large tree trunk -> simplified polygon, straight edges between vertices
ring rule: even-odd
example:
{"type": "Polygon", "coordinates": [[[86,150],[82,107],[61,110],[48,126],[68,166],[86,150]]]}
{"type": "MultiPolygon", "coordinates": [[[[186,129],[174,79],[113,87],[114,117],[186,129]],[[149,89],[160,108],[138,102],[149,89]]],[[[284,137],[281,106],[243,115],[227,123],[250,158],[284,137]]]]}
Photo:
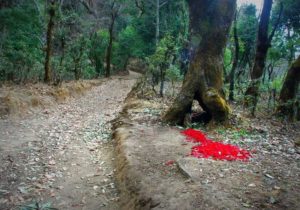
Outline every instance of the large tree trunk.
{"type": "Polygon", "coordinates": [[[228,34],[235,10],[236,6],[236,0],[201,0],[190,0],[188,1],[190,12],[190,23],[191,39],[194,43],[198,40],[196,53],[191,62],[190,66],[183,83],[181,91],[170,108],[164,116],[165,121],[171,122],[177,124],[182,124],[186,113],[190,112],[193,100],[196,99],[205,111],[216,121],[226,121],[228,117],[229,108],[222,94],[223,78],[223,56],[224,50],[227,40],[228,34]]]}
{"type": "Polygon", "coordinates": [[[44,82],[49,83],[51,80],[51,63],[52,45],[52,37],[54,25],[55,7],[55,3],[56,2],[52,1],[50,6],[49,13],[50,18],[48,23],[47,32],[47,41],[46,52],[45,63],[44,70],[45,68],[44,82]]]}
{"type": "Polygon", "coordinates": [[[282,115],[288,117],[288,119],[293,120],[296,116],[298,107],[296,105],[296,97],[299,86],[300,80],[300,56],[298,56],[298,57],[294,63],[293,63],[289,69],[280,93],[280,102],[278,108],[278,112],[282,115]]]}
{"type": "Polygon", "coordinates": [[[268,50],[270,46],[271,39],[269,38],[268,31],[269,22],[271,9],[272,7],[272,0],[264,0],[264,3],[262,12],[260,20],[257,41],[256,52],[254,64],[253,68],[251,72],[251,81],[245,93],[245,105],[247,106],[251,106],[251,110],[253,116],[254,115],[258,99],[260,80],[263,74],[268,50]]]}

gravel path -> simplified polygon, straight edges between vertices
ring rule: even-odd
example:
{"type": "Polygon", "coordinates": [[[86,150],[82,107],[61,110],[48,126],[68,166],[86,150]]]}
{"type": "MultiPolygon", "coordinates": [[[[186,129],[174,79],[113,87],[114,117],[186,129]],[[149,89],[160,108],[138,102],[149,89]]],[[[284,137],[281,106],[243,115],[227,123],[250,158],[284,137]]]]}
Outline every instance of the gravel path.
{"type": "Polygon", "coordinates": [[[114,145],[110,138],[110,121],[114,119],[121,109],[123,101],[135,82],[136,75],[106,80],[99,86],[95,87],[82,97],[71,99],[67,102],[51,109],[22,120],[4,119],[0,120],[0,209],[15,209],[17,205],[37,205],[41,207],[48,205],[60,209],[119,209],[118,204],[119,194],[114,181],[114,169],[113,164],[114,158],[113,149],[114,145]]]}

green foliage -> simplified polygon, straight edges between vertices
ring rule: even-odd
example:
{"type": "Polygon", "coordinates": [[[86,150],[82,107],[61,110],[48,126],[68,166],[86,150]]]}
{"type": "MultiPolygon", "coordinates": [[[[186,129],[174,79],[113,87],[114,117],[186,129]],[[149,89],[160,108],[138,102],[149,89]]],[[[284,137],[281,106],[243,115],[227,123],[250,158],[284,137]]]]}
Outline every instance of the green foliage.
{"type": "MultiPolygon", "coordinates": [[[[189,24],[188,11],[187,5],[185,0],[178,0],[174,1],[167,1],[164,5],[160,7],[160,23],[159,27],[160,31],[160,38],[164,37],[168,34],[172,36],[176,39],[179,45],[181,43],[188,38],[188,28],[189,24]]],[[[139,11],[135,5],[135,1],[132,1],[132,6],[129,13],[131,14],[130,25],[135,28],[135,29],[143,43],[142,50],[144,56],[147,57],[155,53],[156,48],[155,44],[156,18],[156,0],[141,0],[144,11],[143,15],[139,16],[136,15],[139,11]]]]}
{"type": "Polygon", "coordinates": [[[274,27],[277,23],[279,23],[277,30],[274,38],[272,42],[272,47],[281,53],[280,58],[284,58],[288,60],[289,64],[295,59],[295,55],[296,49],[300,47],[300,17],[299,13],[300,9],[300,2],[291,0],[281,1],[283,0],[277,0],[273,9],[271,19],[271,23],[274,27]],[[280,18],[279,22],[278,19],[280,12],[282,12],[280,18]]]}
{"type": "Polygon", "coordinates": [[[299,1],[291,0],[276,0],[275,2],[275,6],[273,10],[273,14],[272,17],[274,23],[277,16],[278,18],[278,15],[280,11],[280,5],[281,3],[283,7],[281,19],[280,23],[281,25],[282,26],[286,25],[285,26],[289,25],[290,28],[291,26],[294,30],[299,32],[300,28],[300,17],[299,13],[300,9],[300,3],[299,1]]]}
{"type": "Polygon", "coordinates": [[[238,17],[237,26],[237,31],[239,40],[240,48],[240,64],[243,68],[247,65],[251,66],[250,62],[253,60],[255,51],[256,41],[256,37],[258,25],[258,19],[256,16],[256,6],[252,4],[246,4],[241,6],[238,17]]]}
{"type": "Polygon", "coordinates": [[[183,75],[181,75],[180,70],[178,67],[179,66],[173,65],[172,65],[167,69],[166,74],[166,78],[170,80],[171,80],[172,83],[178,81],[182,80],[183,79],[183,75]]]}
{"type": "MultiPolygon", "coordinates": [[[[178,67],[173,64],[172,66],[172,64],[174,60],[174,56],[178,53],[178,48],[175,41],[174,37],[170,35],[166,35],[163,39],[161,39],[156,48],[156,50],[154,54],[147,58],[148,66],[148,73],[152,79],[152,82],[153,90],[155,85],[157,85],[159,81],[161,82],[160,89],[160,95],[163,96],[163,92],[164,82],[166,79],[170,79],[172,83],[173,84],[180,76],[180,71],[178,67]]],[[[174,85],[173,87],[173,93],[174,91],[174,85]]]]}
{"type": "MultiPolygon", "coordinates": [[[[12,80],[20,82],[27,79],[29,73],[33,74],[43,61],[41,59],[43,54],[41,42],[42,28],[38,11],[32,4],[21,3],[18,6],[10,8],[5,8],[0,10],[0,59],[0,80],[12,80]]],[[[38,74],[34,76],[38,78],[38,74]]]]}
{"type": "Polygon", "coordinates": [[[232,56],[233,56],[231,51],[228,47],[225,49],[224,56],[224,65],[226,72],[230,73],[228,72],[231,70],[232,62],[232,56]]]}
{"type": "Polygon", "coordinates": [[[127,68],[126,67],[129,57],[134,57],[143,58],[144,56],[145,49],[144,48],[146,45],[141,37],[136,30],[132,25],[129,25],[121,31],[118,35],[117,43],[115,45],[115,52],[113,62],[119,69],[127,68]]]}
{"type": "Polygon", "coordinates": [[[174,38],[170,35],[168,35],[164,37],[159,43],[154,54],[150,57],[151,62],[155,65],[153,66],[161,67],[169,66],[171,57],[177,51],[176,46],[174,38]]]}
{"type": "Polygon", "coordinates": [[[271,84],[272,89],[275,89],[278,93],[279,91],[282,86],[283,82],[283,78],[282,77],[278,77],[274,79],[271,84]]]}
{"type": "Polygon", "coordinates": [[[88,44],[88,50],[89,48],[88,56],[94,67],[95,71],[98,77],[99,76],[104,75],[104,63],[106,51],[108,45],[109,39],[109,34],[108,30],[100,30],[95,33],[92,36],[89,43],[88,44]]]}

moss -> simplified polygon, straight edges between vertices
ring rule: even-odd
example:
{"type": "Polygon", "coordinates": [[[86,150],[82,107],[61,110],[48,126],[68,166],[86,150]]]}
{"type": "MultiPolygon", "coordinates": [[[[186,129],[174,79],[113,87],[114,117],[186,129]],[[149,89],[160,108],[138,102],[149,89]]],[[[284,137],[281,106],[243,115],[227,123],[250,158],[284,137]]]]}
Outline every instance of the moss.
{"type": "Polygon", "coordinates": [[[279,105],[277,109],[277,113],[285,118],[287,117],[291,120],[298,118],[297,114],[299,105],[298,106],[299,103],[296,98],[300,80],[300,56],[299,56],[289,69],[280,93],[280,100],[279,105]]]}
{"type": "Polygon", "coordinates": [[[205,105],[207,106],[212,116],[214,121],[221,122],[227,121],[231,110],[227,103],[218,92],[216,89],[212,88],[208,88],[203,97],[205,105]]]}

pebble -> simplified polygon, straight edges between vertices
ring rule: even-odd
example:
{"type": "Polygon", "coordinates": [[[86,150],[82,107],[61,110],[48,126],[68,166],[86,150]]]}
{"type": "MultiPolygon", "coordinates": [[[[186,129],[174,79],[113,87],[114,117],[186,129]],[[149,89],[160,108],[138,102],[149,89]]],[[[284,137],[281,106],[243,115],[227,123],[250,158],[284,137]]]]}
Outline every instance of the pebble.
{"type": "Polygon", "coordinates": [[[251,187],[255,187],[257,186],[253,183],[251,183],[247,186],[251,187]]]}

